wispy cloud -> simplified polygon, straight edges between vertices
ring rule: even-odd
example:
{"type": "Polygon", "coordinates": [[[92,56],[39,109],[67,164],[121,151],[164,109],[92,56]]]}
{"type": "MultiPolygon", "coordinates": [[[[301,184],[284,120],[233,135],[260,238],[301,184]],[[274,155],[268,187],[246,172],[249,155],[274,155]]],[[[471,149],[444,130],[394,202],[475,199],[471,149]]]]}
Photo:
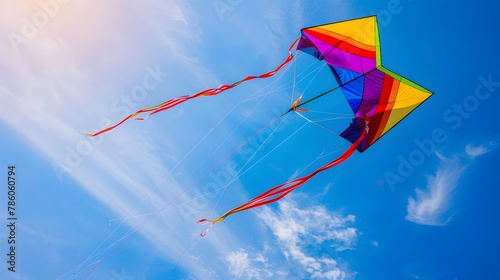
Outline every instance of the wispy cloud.
{"type": "Polygon", "coordinates": [[[458,184],[459,179],[466,167],[459,163],[458,157],[451,159],[440,156],[440,165],[437,170],[436,175],[427,177],[427,185],[425,189],[415,188],[416,198],[412,197],[408,198],[407,214],[406,219],[419,224],[428,225],[435,225],[437,226],[444,225],[452,218],[447,214],[450,207],[453,193],[458,184]]]}
{"type": "Polygon", "coordinates": [[[337,260],[330,257],[340,251],[352,248],[353,247],[360,233],[350,225],[356,220],[353,215],[342,215],[338,213],[332,213],[328,211],[322,206],[314,206],[304,209],[299,209],[291,199],[287,199],[279,202],[279,209],[275,211],[268,207],[265,208],[257,214],[272,232],[281,244],[282,252],[289,261],[294,262],[301,267],[305,276],[318,279],[343,279],[352,274],[340,266],[337,260]],[[309,248],[316,248],[313,252],[309,248]]]}
{"type": "Polygon", "coordinates": [[[439,157],[440,163],[435,175],[427,177],[427,185],[425,189],[415,188],[416,197],[409,197],[408,202],[406,219],[419,224],[440,226],[445,225],[450,221],[451,215],[449,212],[452,202],[454,191],[458,185],[458,181],[465,170],[468,163],[477,157],[489,153],[495,149],[495,139],[485,144],[478,145],[468,144],[465,147],[465,153],[469,158],[464,160],[462,152],[451,158],[447,158],[440,154],[436,154],[439,157]]]}
{"type": "Polygon", "coordinates": [[[226,262],[227,260],[229,274],[233,276],[238,279],[266,279],[270,278],[274,275],[272,271],[266,268],[266,260],[264,256],[260,253],[255,254],[254,256],[250,256],[244,249],[239,249],[239,250],[231,252],[226,255],[226,262]]]}
{"type": "Polygon", "coordinates": [[[482,145],[478,146],[474,146],[471,144],[470,144],[466,146],[466,152],[469,156],[474,157],[485,154],[486,153],[489,151],[487,148],[482,145]]]}
{"type": "Polygon", "coordinates": [[[474,158],[478,156],[483,155],[490,152],[494,148],[492,144],[494,142],[491,142],[487,145],[482,144],[478,146],[471,144],[466,145],[466,149],[465,150],[466,154],[470,156],[472,158],[474,158]]]}

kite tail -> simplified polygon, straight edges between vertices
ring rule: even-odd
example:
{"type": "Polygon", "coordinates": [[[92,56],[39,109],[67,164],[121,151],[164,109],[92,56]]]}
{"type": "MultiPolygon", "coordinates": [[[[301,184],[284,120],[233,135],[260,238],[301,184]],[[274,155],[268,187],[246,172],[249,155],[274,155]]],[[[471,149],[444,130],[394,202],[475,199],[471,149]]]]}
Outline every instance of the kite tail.
{"type": "Polygon", "coordinates": [[[363,140],[367,134],[369,129],[369,118],[362,118],[365,122],[365,128],[360,136],[342,155],[323,166],[317,169],[308,175],[297,179],[292,180],[272,188],[249,201],[239,206],[228,211],[218,218],[213,220],[209,219],[200,219],[197,223],[210,222],[210,224],[206,230],[206,231],[200,234],[201,236],[205,236],[206,234],[215,223],[221,222],[228,216],[236,213],[269,204],[277,201],[283,198],[291,192],[306,183],[310,179],[319,173],[335,166],[341,163],[351,156],[356,150],[358,146],[363,140]]]}
{"type": "Polygon", "coordinates": [[[115,125],[111,126],[94,133],[86,133],[86,135],[92,137],[97,136],[114,129],[122,124],[127,121],[141,114],[147,113],[145,117],[139,117],[134,119],[139,120],[143,120],[150,116],[169,109],[174,107],[191,99],[203,96],[213,96],[235,87],[244,82],[255,79],[260,79],[272,77],[274,75],[285,66],[293,59],[294,55],[292,51],[293,48],[299,39],[298,37],[290,46],[288,50],[289,56],[277,67],[273,70],[256,76],[248,76],[232,84],[223,84],[216,88],[207,89],[192,95],[183,96],[174,98],[153,106],[141,109],[130,115],[126,117],[115,125]]]}

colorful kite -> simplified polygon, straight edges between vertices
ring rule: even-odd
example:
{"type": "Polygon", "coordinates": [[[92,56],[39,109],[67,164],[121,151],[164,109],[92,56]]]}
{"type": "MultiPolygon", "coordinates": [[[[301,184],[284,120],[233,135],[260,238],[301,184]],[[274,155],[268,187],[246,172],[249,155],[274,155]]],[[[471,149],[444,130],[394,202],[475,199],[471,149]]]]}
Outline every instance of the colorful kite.
{"type": "Polygon", "coordinates": [[[301,29],[301,37],[295,40],[289,48],[289,56],[277,67],[273,70],[257,76],[248,76],[230,85],[224,84],[216,88],[208,89],[189,96],[183,96],[169,100],[154,106],[142,109],[130,115],[118,123],[88,136],[96,136],[109,131],[119,126],[126,121],[133,118],[142,120],[146,117],[174,107],[188,100],[203,96],[213,96],[235,87],[246,81],[271,77],[286,65],[294,58],[293,47],[297,45],[296,50],[307,53],[326,63],[332,72],[339,86],[301,103],[301,98],[294,102],[289,111],[307,112],[302,106],[340,88],[355,116],[351,124],[340,135],[353,144],[338,158],[319,168],[307,176],[284,183],[269,190],[240,206],[228,211],[216,219],[202,219],[198,222],[210,222],[209,230],[212,225],[223,220],[230,215],[274,202],[284,197],[292,191],[304,184],[317,174],[343,162],[357,150],[363,152],[423,102],[432,95],[430,91],[387,69],[382,65],[378,28],[376,16],[355,19],[301,29]]]}
{"type": "MultiPolygon", "coordinates": [[[[287,113],[294,111],[298,113],[307,111],[303,106],[339,88],[341,89],[355,116],[351,124],[339,135],[352,143],[342,155],[303,177],[292,180],[272,188],[249,201],[226,212],[217,219],[202,219],[198,221],[211,223],[202,236],[216,223],[220,222],[232,214],[251,209],[278,201],[299,187],[318,174],[339,164],[351,156],[357,150],[363,152],[385,134],[423,102],[432,95],[430,91],[387,69],[382,65],[378,28],[375,16],[362,18],[301,29],[301,37],[295,40],[289,48],[289,55],[284,62],[272,71],[256,76],[248,76],[241,80],[230,85],[222,85],[216,88],[205,90],[192,95],[175,98],[154,106],[142,109],[130,115],[115,125],[89,135],[96,136],[114,129],[126,121],[133,118],[142,120],[146,117],[174,107],[188,100],[199,97],[216,95],[250,80],[271,77],[291,61],[294,56],[292,49],[297,44],[296,50],[307,53],[326,63],[332,72],[339,86],[302,102],[301,97],[294,102],[287,113]]],[[[195,184],[192,184],[118,244],[115,248],[101,258],[86,276],[87,279],[100,263],[179,197],[195,184]]]]}
{"type": "MultiPolygon", "coordinates": [[[[430,91],[387,69],[382,65],[378,28],[375,16],[356,19],[306,28],[302,29],[297,49],[324,61],[328,65],[337,81],[355,116],[349,127],[339,134],[353,144],[338,158],[319,168],[308,175],[277,186],[265,192],[246,203],[228,211],[216,219],[202,219],[198,222],[210,222],[209,230],[212,225],[223,220],[230,215],[274,202],[282,198],[305,183],[315,175],[332,167],[344,161],[357,150],[363,152],[423,102],[432,95],[430,91]]],[[[332,89],[304,102],[295,102],[288,112],[302,110],[301,106],[334,90],[332,89]]]]}

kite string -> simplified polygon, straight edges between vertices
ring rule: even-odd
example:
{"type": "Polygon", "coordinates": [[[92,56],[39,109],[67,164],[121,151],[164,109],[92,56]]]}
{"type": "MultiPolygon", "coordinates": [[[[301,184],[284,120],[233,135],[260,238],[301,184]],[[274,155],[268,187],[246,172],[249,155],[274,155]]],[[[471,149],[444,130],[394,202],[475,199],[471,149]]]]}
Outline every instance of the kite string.
{"type": "MultiPolygon", "coordinates": [[[[94,257],[96,257],[102,254],[105,252],[114,245],[118,243],[125,238],[128,234],[133,234],[132,230],[125,234],[124,236],[108,246],[95,255],[95,253],[100,246],[111,236],[124,221],[130,217],[130,213],[132,213],[139,205],[134,208],[129,214],[126,218],[122,219],[122,221],[113,231],[100,245],[96,247],[92,254],[80,265],[72,270],[81,268],[86,261],[94,257]]],[[[233,153],[238,150],[242,148],[243,146],[261,133],[266,129],[264,127],[263,129],[250,138],[244,143],[239,146],[233,153]]],[[[227,158],[231,156],[229,155],[224,159],[222,160],[215,166],[212,169],[219,165],[227,159],[227,158]]],[[[161,181],[155,186],[156,189],[161,182],[161,181]]],[[[267,125],[269,126],[271,125],[275,122],[274,121],[267,125]]],[[[157,212],[152,212],[154,213],[149,213],[154,215],[157,212]]],[[[150,191],[151,194],[154,189],[150,191]]],[[[203,175],[202,177],[198,179],[200,179],[204,177],[203,175]]],[[[98,263],[99,261],[95,262],[93,263],[98,263]]],[[[162,180],[166,179],[164,177],[162,180]]],[[[170,174],[173,171],[171,170],[170,174]]],[[[142,203],[145,199],[143,199],[142,203]]],[[[278,119],[277,117],[276,120],[278,119]]]]}
{"type": "MultiPolygon", "coordinates": [[[[223,188],[223,192],[217,201],[212,212],[213,214],[213,212],[220,201],[221,198],[228,186],[238,178],[244,174],[241,174],[231,181],[223,188]]],[[[327,128],[316,123],[303,116],[303,115],[297,112],[296,113],[298,114],[309,122],[322,128],[336,135],[338,135],[338,133],[336,133],[327,128]]],[[[316,73],[313,78],[309,82],[304,90],[308,90],[306,89],[311,85],[312,81],[316,78],[320,71],[324,66],[323,64],[322,66],[318,67],[318,71],[315,71],[316,73]]],[[[209,231],[213,224],[213,223],[208,226],[208,227],[205,232],[200,234],[201,236],[205,236],[208,231],[209,231]]],[[[260,147],[259,145],[259,149],[252,155],[252,158],[255,154],[265,142],[265,140],[260,147]]],[[[295,88],[295,81],[293,85],[293,91],[295,88]]],[[[301,129],[302,129],[302,127],[296,131],[293,135],[301,129]]],[[[253,165],[248,169],[250,169],[255,165],[253,165]]],[[[243,167],[239,170],[243,170],[244,166],[243,167]]],[[[249,161],[248,161],[244,164],[246,165],[249,161]]],[[[294,82],[295,80],[295,74],[294,76],[294,82]]],[[[244,173],[248,171],[247,169],[244,173]]],[[[288,137],[286,140],[289,139],[288,137]]],[[[329,90],[332,91],[334,90],[329,90]]],[[[268,137],[266,140],[267,141],[268,137]]]]}
{"type": "MultiPolygon", "coordinates": [[[[297,40],[294,42],[294,44],[293,43],[289,50],[290,51],[293,45],[294,45],[297,40]]],[[[282,66],[278,67],[278,70],[282,68],[281,67],[285,66],[284,65],[280,65],[282,66]]],[[[151,114],[157,113],[157,111],[153,111],[151,114]]],[[[132,235],[136,233],[137,231],[137,230],[133,232],[132,235]]],[[[271,73],[271,75],[274,75],[276,73],[271,73]]],[[[159,213],[155,213],[155,215],[154,216],[155,216],[159,213]]],[[[128,237],[126,240],[121,243],[123,243],[128,239],[128,237]]],[[[249,169],[245,171],[245,172],[249,170],[250,168],[249,169]]],[[[99,264],[102,260],[98,263],[99,264]]],[[[152,219],[153,218],[155,217],[152,217],[152,219]]],[[[117,245],[120,246],[122,245],[117,245]]],[[[296,51],[296,53],[297,53],[297,52],[296,51]]],[[[292,54],[291,53],[291,55],[292,55],[292,54]]],[[[287,63],[288,63],[288,62],[287,61],[287,63]]],[[[236,83],[236,85],[237,85],[237,84],[236,83]]],[[[146,221],[146,223],[147,223],[147,222],[146,221]]],[[[142,227],[142,226],[141,225],[141,227],[142,227]]],[[[140,228],[139,227],[139,229],[140,229],[140,228]]],[[[115,247],[115,249],[116,249],[116,248],[115,247]]],[[[112,252],[111,251],[111,253],[112,253],[112,252]]],[[[109,255],[109,254],[108,253],[108,255],[109,255]]],[[[106,256],[105,255],[105,257],[106,257],[106,256]]]]}
{"type": "MultiPolygon", "coordinates": [[[[314,69],[312,69],[314,65],[312,62],[307,68],[303,70],[297,75],[295,76],[300,77],[295,83],[295,85],[301,82],[318,71],[325,66],[323,65],[316,66],[314,69]],[[307,74],[303,74],[306,73],[307,71],[307,74]]],[[[272,91],[270,92],[279,91],[280,91],[288,89],[293,89],[294,87],[294,82],[292,81],[288,81],[290,82],[285,82],[282,86],[278,87],[272,91]],[[291,86],[287,85],[291,84],[291,86]]],[[[261,96],[251,96],[244,99],[247,101],[261,96]]],[[[294,100],[293,94],[290,98],[292,104],[294,100]]],[[[302,54],[299,52],[296,57],[297,59],[302,54]]]]}
{"type": "Polygon", "coordinates": [[[323,126],[316,122],[309,119],[299,112],[295,111],[295,113],[304,119],[308,122],[315,125],[324,130],[337,136],[341,136],[339,134],[335,132],[324,126],[323,126]]]}
{"type": "Polygon", "coordinates": [[[323,111],[312,110],[308,110],[308,112],[313,113],[315,113],[327,115],[331,115],[338,116],[340,120],[340,118],[348,119],[346,118],[352,118],[352,114],[342,113],[338,113],[323,111]]]}
{"type": "MultiPolygon", "coordinates": [[[[164,177],[160,180],[134,208],[129,212],[125,218],[120,219],[121,221],[115,228],[93,251],[81,264],[71,270],[77,270],[82,267],[84,263],[93,258],[98,256],[104,252],[112,246],[118,242],[112,243],[102,251],[97,254],[95,254],[98,249],[102,246],[127,219],[131,217],[131,215],[139,206],[143,204],[145,200],[151,196],[151,195],[168,176],[192,153],[213,131],[217,127],[237,108],[244,100],[237,104],[222,118],[188,151],[164,177]]],[[[212,153],[213,155],[222,145],[234,132],[241,124],[243,120],[219,145],[212,153]]],[[[208,160],[212,156],[210,156],[205,159],[205,161],[199,164],[197,168],[193,172],[199,168],[202,164],[208,160]]],[[[126,233],[125,236],[131,233],[131,232],[126,233]]],[[[122,239],[120,238],[118,241],[122,239]]]]}
{"type": "Polygon", "coordinates": [[[287,118],[285,118],[276,127],[270,134],[259,146],[252,154],[249,159],[245,161],[244,165],[242,167],[231,181],[222,188],[222,192],[216,202],[210,213],[210,216],[215,210],[215,209],[218,205],[224,194],[227,189],[228,186],[244,174],[240,174],[244,169],[246,166],[260,150],[266,143],[274,134],[275,132],[280,126],[284,121],[287,118]]]}
{"type": "MultiPolygon", "coordinates": [[[[92,270],[87,276],[86,279],[92,273],[99,264],[119,247],[125,243],[130,237],[134,235],[143,227],[153,219],[161,212],[165,209],[179,197],[196,184],[200,180],[206,176],[214,169],[219,165],[229,158],[229,157],[240,149],[254,138],[256,137],[280,118],[281,117],[276,117],[276,118],[254,135],[229,154],[222,160],[220,161],[202,176],[199,178],[187,188],[161,209],[153,214],[148,220],[137,229],[131,233],[128,237],[116,246],[112,251],[105,255],[102,259],[98,261],[96,265],[92,270]]],[[[252,109],[252,111],[256,109],[258,104],[252,109]]],[[[263,102],[263,98],[259,103],[263,102]]],[[[279,77],[281,78],[283,74],[279,77]]],[[[249,116],[251,112],[247,116],[249,116]]]]}
{"type": "MultiPolygon", "coordinates": [[[[298,114],[303,118],[307,120],[307,121],[324,129],[336,135],[338,135],[338,134],[322,126],[318,125],[318,122],[333,120],[340,119],[344,119],[348,117],[329,118],[329,119],[320,120],[312,121],[301,114],[298,114]]],[[[138,217],[146,215],[150,215],[154,213],[155,212],[149,212],[151,213],[146,213],[138,215],[130,216],[124,217],[126,218],[116,219],[110,220],[110,222],[115,221],[122,220],[126,219],[130,217],[138,217]]],[[[328,114],[335,114],[337,113],[325,112],[321,112],[310,110],[308,110],[308,112],[312,112],[328,114]]],[[[296,72],[296,62],[298,58],[300,53],[296,53],[295,67],[294,72],[296,72]]],[[[226,139],[219,144],[219,146],[215,149],[218,150],[223,143],[227,140],[227,136],[226,139]]],[[[267,92],[264,96],[269,94],[273,92],[273,88],[267,92]]],[[[247,101],[250,97],[239,102],[247,101]]],[[[214,192],[224,188],[226,187],[223,187],[216,190],[214,190],[214,192]]],[[[324,66],[320,66],[315,70],[317,70],[323,67],[324,66]]],[[[292,92],[294,89],[295,83],[294,83],[292,88],[292,92]]],[[[238,104],[230,110],[233,111],[238,104]]],[[[294,73],[294,81],[296,77],[295,74],[297,73],[294,73]]],[[[223,119],[227,118],[227,113],[226,115],[223,119]]],[[[240,122],[237,127],[242,124],[240,122]]],[[[196,198],[200,198],[204,196],[200,196],[196,198]]],[[[192,151],[195,147],[192,148],[190,152],[192,151]]],[[[306,76],[307,76],[311,74],[307,74],[306,76]]],[[[199,168],[201,164],[197,167],[199,168]]],[[[349,118],[351,117],[349,114],[349,118]]],[[[317,71],[313,71],[316,72],[317,74],[317,71]]],[[[276,85],[276,83],[273,84],[276,85]]],[[[262,99],[261,102],[263,101],[262,99]]],[[[343,114],[346,115],[348,114],[343,114]]]]}
{"type": "Polygon", "coordinates": [[[297,50],[295,51],[296,57],[296,58],[294,62],[293,82],[292,83],[292,92],[291,97],[290,104],[293,104],[295,93],[296,82],[297,70],[297,63],[299,56],[297,55],[298,51],[297,50]]]}
{"type": "MultiPolygon", "coordinates": [[[[169,208],[171,210],[196,200],[218,192],[226,188],[232,183],[243,175],[245,174],[273,152],[278,148],[285,142],[289,140],[293,135],[297,133],[307,125],[307,123],[303,125],[298,129],[291,135],[281,142],[274,148],[256,162],[251,166],[247,169],[243,171],[240,168],[241,175],[239,172],[235,177],[235,178],[223,186],[206,193],[195,197],[188,201],[180,203],[173,207],[169,208]]],[[[151,212],[149,213],[144,213],[139,215],[131,216],[132,217],[138,217],[152,215],[156,212],[151,212]]],[[[109,221],[113,221],[122,220],[126,218],[123,218],[119,219],[115,219],[109,221]]],[[[311,162],[308,166],[312,164],[311,162]]],[[[316,158],[315,161],[317,160],[316,158]]]]}
{"type": "Polygon", "coordinates": [[[262,129],[250,138],[243,144],[239,146],[228,155],[209,170],[201,177],[196,180],[166,204],[162,208],[156,212],[148,219],[131,233],[109,252],[101,258],[86,276],[84,279],[88,279],[88,278],[99,265],[108,257],[139,231],[157,216],[164,210],[168,207],[181,196],[184,194],[199,182],[203,178],[209,174],[209,173],[233,154],[243,147],[243,145],[247,143],[257,136],[268,127],[270,126],[280,118],[277,117],[262,129]]]}
{"type": "MultiPolygon", "coordinates": [[[[246,170],[240,174],[237,174],[235,178],[234,178],[223,187],[212,191],[212,192],[199,196],[191,201],[193,201],[196,199],[204,197],[208,195],[213,192],[219,191],[222,188],[223,192],[220,196],[216,204],[212,210],[212,213],[219,202],[223,194],[227,187],[244,174],[254,167],[255,165],[266,157],[277,148],[276,146],[273,150],[268,153],[262,158],[260,159],[250,167],[246,170]]],[[[172,277],[176,270],[180,262],[187,251],[192,245],[197,238],[204,235],[199,234],[201,235],[197,235],[185,249],[179,258],[173,272],[171,276],[172,277]]],[[[268,136],[264,142],[257,151],[253,153],[251,157],[247,160],[242,168],[238,173],[240,173],[243,168],[248,164],[258,151],[268,139],[272,136],[279,126],[279,124],[273,131],[270,136],[268,136]]],[[[271,124],[270,124],[256,134],[261,134],[264,130],[271,126],[271,124]]],[[[290,138],[290,135],[288,138],[281,142],[278,146],[279,146],[290,138]]],[[[273,124],[279,117],[272,122],[273,124]]],[[[250,140],[243,144],[246,145],[250,140]]],[[[181,206],[178,205],[172,208],[181,206]]],[[[185,204],[184,202],[180,205],[185,204]]],[[[208,231],[211,226],[209,226],[208,231]]]]}
{"type": "MultiPolygon", "coordinates": [[[[223,186],[212,190],[212,191],[207,192],[204,194],[194,197],[188,201],[183,202],[172,207],[168,209],[171,210],[187,204],[191,202],[205,197],[224,189],[228,187],[228,185],[227,184],[223,186]]],[[[324,151],[312,161],[305,167],[304,167],[302,171],[297,174],[296,176],[300,175],[302,173],[313,164],[318,160],[323,157],[325,157],[338,151],[340,149],[338,149],[325,155],[323,155],[324,151]]],[[[146,213],[138,215],[131,217],[137,217],[151,215],[155,213],[156,212],[149,212],[151,213],[146,213]]],[[[273,152],[273,151],[266,153],[266,155],[262,157],[264,158],[259,159],[259,162],[269,155],[269,154],[273,152]]],[[[123,218],[121,219],[115,219],[109,221],[121,220],[123,219],[123,218]]],[[[250,171],[246,169],[244,173],[250,171]]],[[[251,169],[255,164],[248,168],[251,169]]],[[[284,142],[289,139],[285,139],[285,140],[281,142],[284,142]]],[[[283,143],[281,143],[277,146],[279,146],[283,143]]],[[[302,127],[298,129],[302,129],[302,127]]],[[[227,183],[229,184],[232,182],[227,183]]]]}
{"type": "MultiPolygon", "coordinates": [[[[101,247],[104,242],[120,227],[122,223],[130,217],[132,212],[143,203],[146,198],[150,196],[150,195],[168,175],[167,175],[160,180],[160,181],[148,194],[124,219],[119,219],[123,221],[117,226],[113,232],[109,234],[103,242],[95,248],[95,249],[84,262],[80,265],[74,268],[73,270],[79,268],[86,262],[90,259],[101,254],[94,255],[98,248],[101,247]]],[[[170,169],[169,175],[183,160],[183,159],[187,157],[206,137],[213,131],[213,127],[189,152],[177,164],[171,171],[170,169]]],[[[243,102],[247,101],[248,98],[241,101],[231,109],[231,111],[227,113],[225,117],[219,121],[220,122],[214,126],[216,126],[222,122],[222,120],[226,118],[237,106],[243,102]]],[[[298,39],[296,39],[289,49],[289,53],[291,54],[291,50],[294,45],[298,39]]],[[[223,143],[228,139],[230,135],[228,135],[224,141],[219,144],[218,150],[223,143]]],[[[283,65],[281,65],[277,68],[278,70],[285,66],[284,62],[283,65]]],[[[284,74],[283,72],[277,80],[281,79],[284,74]]],[[[273,91],[269,90],[265,97],[273,91]]],[[[200,163],[196,169],[197,169],[204,163],[200,163]]],[[[251,111],[255,110],[258,105],[256,105],[251,111]]],[[[243,121],[242,120],[237,127],[239,127],[243,121]]],[[[236,128],[230,133],[233,134],[236,128]]],[[[205,162],[209,159],[207,158],[204,162],[205,162]]],[[[272,73],[273,76],[276,73],[272,73]]],[[[263,100],[258,103],[260,104],[263,100]]],[[[277,83],[275,81],[274,85],[277,83]]],[[[111,244],[108,248],[112,246],[111,244]]],[[[262,91],[262,89],[258,91],[262,91]]],[[[214,151],[212,154],[216,152],[214,151]]]]}
{"type": "MultiPolygon", "coordinates": [[[[284,140],[280,143],[274,148],[260,159],[241,174],[237,176],[234,180],[229,182],[225,185],[201,195],[192,198],[191,200],[183,202],[174,206],[169,208],[169,210],[172,210],[179,207],[183,205],[185,205],[191,202],[218,192],[228,187],[228,185],[232,183],[246,173],[252,169],[257,164],[268,156],[278,148],[285,142],[291,138],[292,137],[288,137],[288,138],[284,140]]],[[[299,174],[300,174],[306,169],[311,166],[315,162],[321,158],[329,155],[339,150],[337,150],[323,156],[323,152],[315,159],[304,168],[299,174]]],[[[138,215],[137,216],[137,217],[150,215],[152,215],[156,212],[149,212],[151,213],[146,213],[138,215]]],[[[295,132],[294,131],[294,135],[296,133],[304,127],[304,126],[308,124],[306,123],[295,132]]],[[[117,220],[122,220],[120,219],[114,219],[117,220]]],[[[132,216],[132,217],[136,217],[136,216],[132,216]]],[[[241,168],[240,171],[238,172],[241,172],[241,168]]],[[[110,220],[113,221],[115,220],[110,220]]]]}
{"type": "Polygon", "coordinates": [[[182,259],[188,250],[195,242],[199,237],[199,235],[195,235],[191,242],[186,246],[176,263],[176,264],[170,276],[170,278],[171,280],[173,276],[177,270],[182,259]]]}
{"type": "MultiPolygon", "coordinates": [[[[226,114],[218,123],[213,126],[211,130],[206,133],[177,163],[156,185],[151,189],[148,192],[136,206],[129,212],[125,218],[121,219],[121,221],[114,229],[92,252],[80,265],[71,270],[78,269],[86,262],[91,259],[100,255],[104,251],[108,249],[117,242],[111,244],[98,254],[94,255],[96,252],[116,231],[131,215],[137,208],[143,204],[145,200],[151,196],[151,195],[159,186],[184,160],[186,158],[208,137],[215,127],[216,127],[240,104],[238,104],[226,114]]],[[[124,236],[128,235],[131,231],[124,235],[124,236]]],[[[202,162],[198,167],[202,164],[202,162]]],[[[118,241],[122,239],[120,238],[118,241]]]]}
{"type": "Polygon", "coordinates": [[[307,85],[304,89],[303,92],[306,92],[308,88],[309,88],[312,83],[317,77],[321,71],[327,64],[322,64],[318,69],[315,74],[310,80],[307,85]]]}
{"type": "MultiPolygon", "coordinates": [[[[196,170],[212,156],[227,140],[235,131],[251,114],[265,99],[261,99],[246,116],[243,120],[242,119],[229,135],[221,142],[210,156],[209,156],[201,163],[194,169],[196,170]]],[[[270,123],[242,144],[236,149],[240,149],[250,141],[261,133],[268,127],[272,125],[272,123],[270,123]]],[[[247,101],[247,99],[241,101],[229,112],[225,115],[223,119],[216,124],[215,127],[219,125],[229,114],[232,111],[241,103],[247,101]]],[[[150,191],[148,195],[150,195],[158,186],[180,163],[180,161],[157,185],[155,188],[150,191]]],[[[129,217],[138,217],[146,215],[150,215],[155,212],[147,213],[131,216],[129,217]]],[[[127,219],[129,218],[128,214],[126,218],[114,219],[110,220],[110,222],[115,221],[127,219]]],[[[268,95],[273,92],[272,87],[267,93],[263,95],[264,97],[268,95]]],[[[203,137],[199,142],[203,141],[207,137],[203,137]]],[[[188,152],[190,153],[194,150],[195,146],[188,152]]],[[[181,163],[182,162],[187,155],[181,159],[181,163]]],[[[281,79],[284,73],[277,79],[281,79]]],[[[214,190],[215,192],[223,188],[221,188],[214,190]]],[[[276,122],[279,117],[273,121],[271,122],[276,122]]],[[[209,133],[213,131],[213,128],[212,128],[209,133]]],[[[197,143],[196,146],[197,146],[201,143],[197,143]]],[[[276,85],[277,81],[273,83],[276,85]]],[[[197,198],[204,197],[201,196],[197,198]]],[[[263,90],[258,90],[261,91],[263,90]]]]}

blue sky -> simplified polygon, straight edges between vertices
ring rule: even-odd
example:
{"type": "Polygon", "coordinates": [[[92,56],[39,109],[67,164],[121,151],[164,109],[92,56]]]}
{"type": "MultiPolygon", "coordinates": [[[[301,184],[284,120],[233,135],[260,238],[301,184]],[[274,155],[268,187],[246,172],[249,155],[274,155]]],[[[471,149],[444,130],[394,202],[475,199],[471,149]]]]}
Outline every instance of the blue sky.
{"type": "MultiPolygon", "coordinates": [[[[496,12],[499,7],[491,1],[457,1],[452,5],[446,2],[401,0],[381,1],[204,1],[78,1],[1,1],[0,81],[1,177],[7,182],[7,167],[15,164],[17,185],[16,273],[8,271],[6,261],[1,261],[0,274],[1,279],[82,279],[92,271],[89,279],[298,279],[491,279],[497,275],[498,251],[499,178],[495,175],[500,132],[493,115],[499,104],[500,79],[496,12]],[[300,93],[309,97],[335,86],[334,78],[322,64],[304,54],[273,78],[249,82],[215,97],[196,99],[143,121],[134,121],[93,140],[83,134],[109,124],[142,107],[271,70],[287,57],[287,48],[304,27],[378,14],[384,66],[436,92],[432,97],[364,153],[357,153],[340,166],[321,174],[279,203],[229,217],[225,222],[214,226],[204,239],[198,236],[207,226],[195,223],[199,218],[217,216],[273,186],[312,171],[339,155],[350,143],[294,114],[286,115],[240,149],[235,149],[281,114],[300,93]],[[292,90],[295,68],[297,85],[292,90]]],[[[348,106],[338,91],[311,105],[305,116],[339,133],[350,121],[348,106]]],[[[0,192],[0,255],[7,260],[7,188],[0,192]]]]}

